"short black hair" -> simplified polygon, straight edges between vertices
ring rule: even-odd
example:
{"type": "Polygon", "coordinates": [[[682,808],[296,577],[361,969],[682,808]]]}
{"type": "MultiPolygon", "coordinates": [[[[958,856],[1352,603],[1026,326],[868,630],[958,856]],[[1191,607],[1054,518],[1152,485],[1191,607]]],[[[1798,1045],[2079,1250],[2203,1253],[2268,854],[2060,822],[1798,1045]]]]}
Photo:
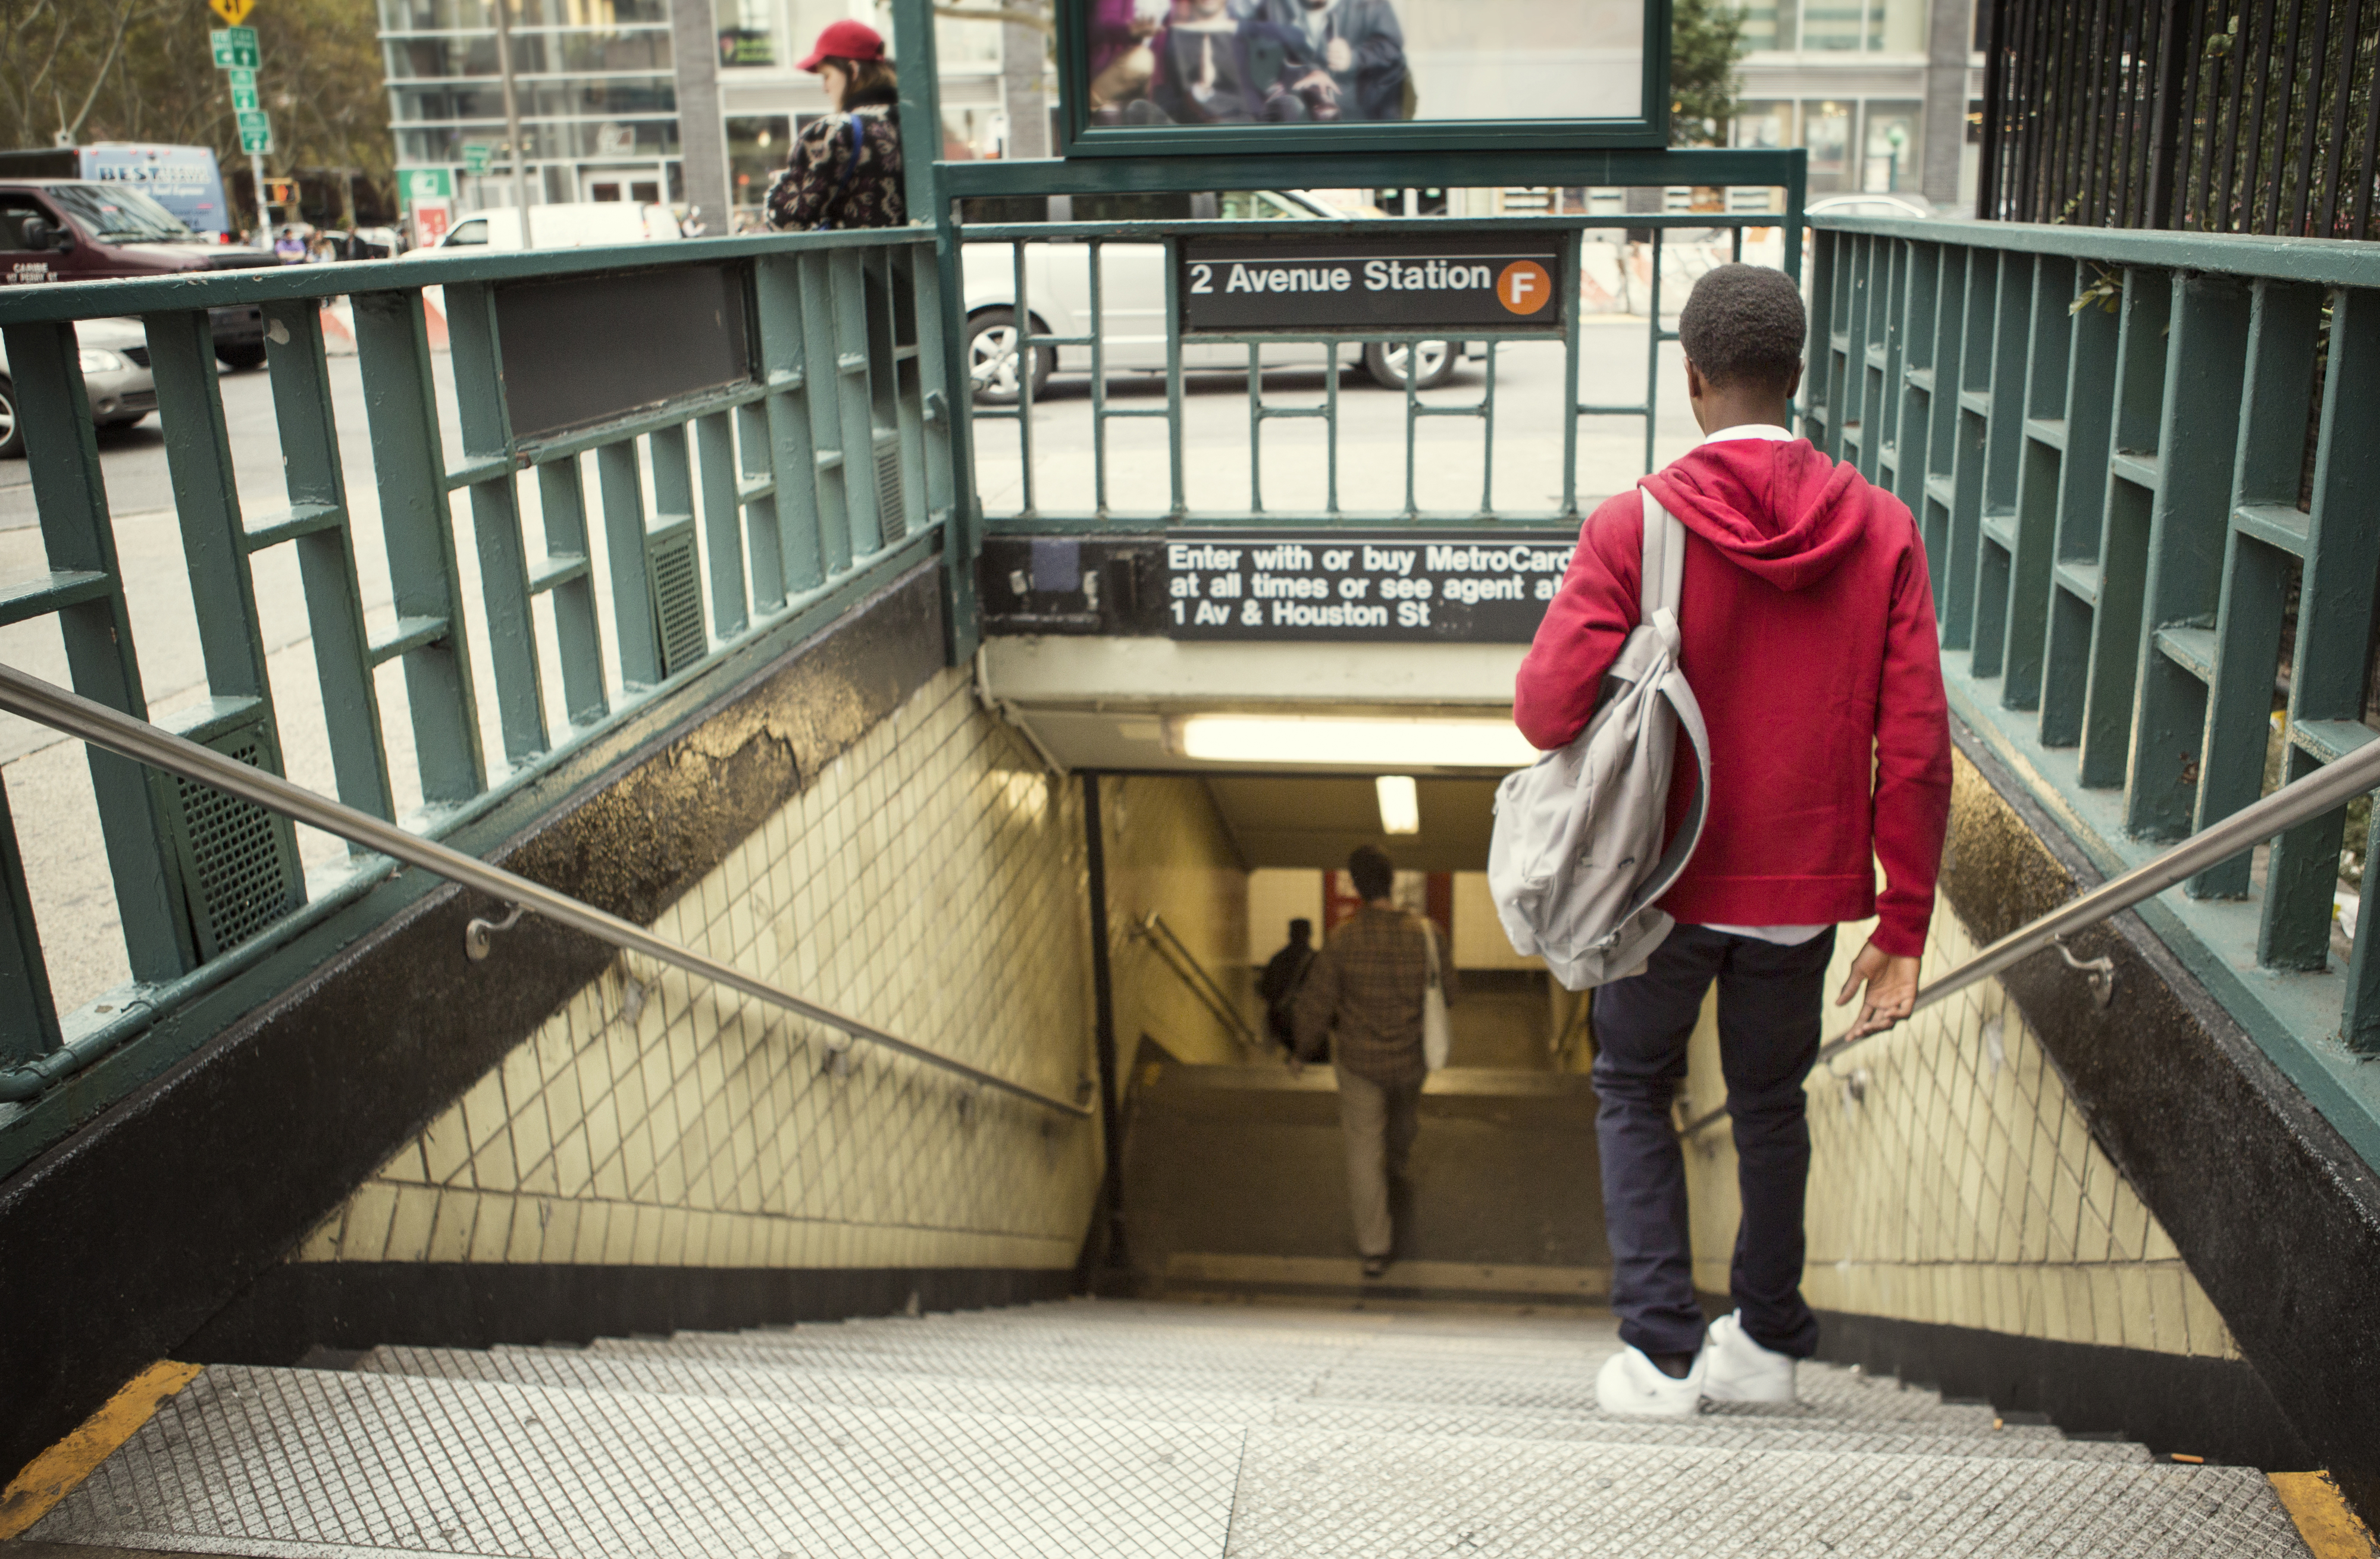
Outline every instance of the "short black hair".
{"type": "Polygon", "coordinates": [[[1779,270],[1731,262],[1713,269],[1697,280],[1681,315],[1678,333],[1685,355],[1713,387],[1745,385],[1785,393],[1802,365],[1806,331],[1805,312],[1796,284],[1779,270]]]}
{"type": "Polygon", "coordinates": [[[1312,931],[1312,924],[1310,919],[1301,917],[1290,920],[1288,924],[1288,932],[1292,941],[1302,941],[1310,937],[1312,931]]]}
{"type": "Polygon", "coordinates": [[[1374,846],[1366,845],[1358,848],[1349,856],[1348,869],[1358,895],[1366,901],[1388,898],[1393,889],[1394,866],[1390,855],[1374,846]]]}

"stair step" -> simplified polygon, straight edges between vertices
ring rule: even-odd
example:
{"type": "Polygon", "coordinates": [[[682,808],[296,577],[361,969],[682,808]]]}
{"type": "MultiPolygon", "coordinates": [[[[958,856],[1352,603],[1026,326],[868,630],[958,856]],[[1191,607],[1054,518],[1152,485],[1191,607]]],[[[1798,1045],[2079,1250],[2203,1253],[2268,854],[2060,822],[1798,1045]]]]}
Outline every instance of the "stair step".
{"type": "MultiPolygon", "coordinates": [[[[838,1346],[824,1336],[794,1343],[787,1333],[682,1335],[673,1339],[601,1339],[589,1350],[592,1354],[771,1367],[1023,1380],[1125,1390],[1195,1391],[1358,1403],[1405,1402],[1448,1408],[1523,1409],[1570,1414],[1594,1414],[1594,1375],[1613,1344],[1509,1361],[1466,1360],[1457,1369],[1445,1360],[1348,1348],[1249,1352],[1231,1348],[1097,1350],[1068,1346],[942,1341],[921,1335],[903,1346],[838,1346]]],[[[1943,1403],[1931,1392],[1908,1390],[1830,1366],[1808,1364],[1799,1372],[1803,1403],[1784,1410],[1733,1404],[1720,1412],[1747,1417],[1852,1419],[1923,1424],[1935,1432],[1996,1433],[1989,1407],[1943,1403]]],[[[2014,1432],[2056,1436],[2046,1426],[2012,1426],[2014,1432]]]]}
{"type": "MultiPolygon", "coordinates": [[[[1249,1427],[980,1414],[432,1379],[387,1373],[216,1366],[204,1372],[29,1534],[33,1540],[150,1549],[345,1555],[397,1552],[575,1559],[664,1553],[733,1559],[797,1553],[969,1556],[1114,1554],[1279,1559],[1489,1551],[1503,1554],[1935,1554],[2051,1551],[2068,1555],[2305,1556],[2263,1477],[2243,1469],[2118,1462],[1783,1447],[1779,1444],[1575,1442],[1379,1432],[1300,1422],[1249,1427]]],[[[511,1361],[574,1357],[559,1350],[511,1350],[511,1361]]],[[[1735,1428],[1725,1419],[1670,1429],[1735,1428]]]]}
{"type": "Polygon", "coordinates": [[[2143,1462],[2147,1453],[2137,1445],[2109,1442],[2074,1442],[2026,1431],[1983,1435],[1908,1432],[1873,1426],[1709,1415],[1679,1424],[1516,1412],[1463,1412],[1285,1401],[1255,1396],[1037,1385],[1014,1381],[749,1368],[553,1349],[492,1352],[388,1347],[368,1354],[356,1368],[419,1377],[514,1384],[584,1391],[674,1395],[1054,1418],[1112,1419],[1243,1426],[1268,1425],[1436,1435],[1858,1451],[1880,1454],[1977,1456],[2143,1462]]]}

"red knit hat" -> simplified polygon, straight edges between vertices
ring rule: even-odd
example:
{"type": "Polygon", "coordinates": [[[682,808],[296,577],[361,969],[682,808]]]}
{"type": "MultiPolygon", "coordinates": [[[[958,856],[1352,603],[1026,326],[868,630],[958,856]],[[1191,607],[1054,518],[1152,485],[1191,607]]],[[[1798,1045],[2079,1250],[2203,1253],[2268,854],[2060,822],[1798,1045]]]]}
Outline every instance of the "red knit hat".
{"type": "Polygon", "coordinates": [[[809,55],[798,63],[797,69],[816,73],[823,62],[830,59],[881,60],[885,54],[885,41],[875,30],[856,19],[843,19],[832,23],[821,30],[809,55]]]}

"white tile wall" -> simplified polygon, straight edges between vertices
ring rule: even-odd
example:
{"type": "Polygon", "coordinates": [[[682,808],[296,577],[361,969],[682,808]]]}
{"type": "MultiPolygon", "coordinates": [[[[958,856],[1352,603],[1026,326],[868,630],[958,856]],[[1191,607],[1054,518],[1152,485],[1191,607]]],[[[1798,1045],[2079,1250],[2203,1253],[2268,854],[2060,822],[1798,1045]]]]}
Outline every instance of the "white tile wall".
{"type": "MultiPolygon", "coordinates": [[[[574,997],[366,1183],[306,1241],[297,1259],[747,1266],[1067,1266],[1075,1261],[1098,1178],[1097,1130],[990,1094],[963,1109],[965,1083],[859,1044],[845,1076],[826,1073],[832,1033],[639,961],[624,961],[574,997]]],[[[1081,807],[1075,789],[1046,775],[1031,752],[978,707],[964,674],[946,671],[844,754],[659,918],[654,929],[802,995],[1042,1092],[1070,1098],[1093,1070],[1081,807]]]]}

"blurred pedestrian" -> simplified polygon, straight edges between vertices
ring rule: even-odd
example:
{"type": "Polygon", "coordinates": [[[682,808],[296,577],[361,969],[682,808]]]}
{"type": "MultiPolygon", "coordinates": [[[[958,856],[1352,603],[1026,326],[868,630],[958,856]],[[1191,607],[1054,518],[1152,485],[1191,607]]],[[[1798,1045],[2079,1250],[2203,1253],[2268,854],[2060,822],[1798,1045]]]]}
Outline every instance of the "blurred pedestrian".
{"type": "Polygon", "coordinates": [[[831,112],[804,127],[795,137],[786,167],[775,175],[764,202],[771,227],[782,230],[824,230],[898,226],[906,223],[895,67],[885,57],[885,41],[873,28],[847,18],[828,25],[798,68],[819,75],[831,112]]]}
{"type": "Polygon", "coordinates": [[[1418,1099],[1427,1074],[1424,1021],[1427,987],[1435,978],[1450,1003],[1456,993],[1451,959],[1429,920],[1402,910],[1393,900],[1394,867],[1389,855],[1366,845],[1351,854],[1348,869],[1364,908],[1336,929],[1313,961],[1295,1002],[1294,1072],[1330,1043],[1335,1067],[1355,1239],[1366,1277],[1381,1276],[1392,1260],[1395,1241],[1391,1190],[1409,1187],[1408,1158],[1417,1128],[1418,1099]]]}
{"type": "Polygon", "coordinates": [[[1266,1023],[1269,1035],[1286,1048],[1294,1051],[1294,999],[1318,953],[1312,944],[1312,921],[1297,917],[1288,922],[1289,943],[1270,959],[1257,983],[1259,994],[1266,1005],[1266,1023]]]}

